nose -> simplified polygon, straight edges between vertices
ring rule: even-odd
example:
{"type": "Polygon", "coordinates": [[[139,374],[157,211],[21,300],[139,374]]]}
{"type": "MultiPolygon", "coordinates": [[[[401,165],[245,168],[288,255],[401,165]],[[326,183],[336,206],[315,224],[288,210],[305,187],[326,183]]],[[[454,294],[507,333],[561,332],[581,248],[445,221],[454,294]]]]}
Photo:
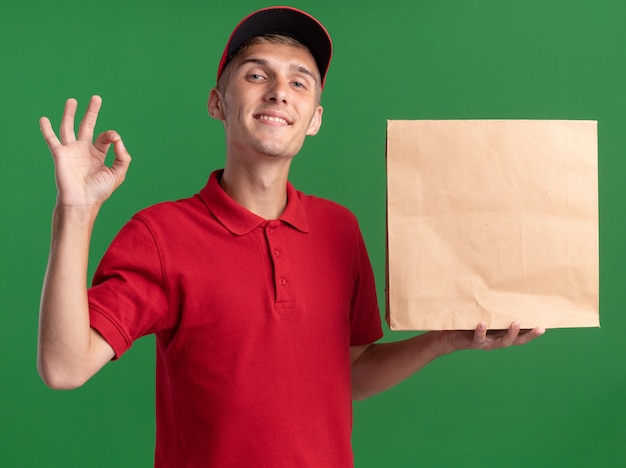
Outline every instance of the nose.
{"type": "Polygon", "coordinates": [[[276,77],[270,82],[266,94],[266,100],[270,102],[286,104],[288,96],[288,84],[286,80],[276,77]]]}

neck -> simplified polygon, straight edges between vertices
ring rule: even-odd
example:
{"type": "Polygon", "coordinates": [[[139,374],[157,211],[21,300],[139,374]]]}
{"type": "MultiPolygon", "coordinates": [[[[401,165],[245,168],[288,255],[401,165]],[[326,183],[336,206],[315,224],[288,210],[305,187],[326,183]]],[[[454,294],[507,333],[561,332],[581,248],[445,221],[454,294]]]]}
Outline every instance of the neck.
{"type": "Polygon", "coordinates": [[[256,164],[251,167],[233,162],[227,158],[220,184],[227,194],[239,204],[253,213],[265,219],[271,220],[280,217],[287,204],[287,194],[286,190],[290,160],[284,161],[269,161],[265,164],[256,164]]]}

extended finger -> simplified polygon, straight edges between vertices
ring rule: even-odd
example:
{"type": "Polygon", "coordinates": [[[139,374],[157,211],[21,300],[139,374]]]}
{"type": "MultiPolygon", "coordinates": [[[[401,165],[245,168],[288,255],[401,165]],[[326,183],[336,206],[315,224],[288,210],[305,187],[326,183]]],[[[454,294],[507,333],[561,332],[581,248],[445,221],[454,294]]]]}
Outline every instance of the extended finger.
{"type": "Polygon", "coordinates": [[[545,333],[545,328],[537,327],[529,331],[525,331],[524,333],[520,333],[517,338],[515,344],[517,345],[521,345],[525,344],[538,337],[545,333]]]}
{"type": "Polygon", "coordinates": [[[97,120],[98,115],[102,102],[101,97],[96,95],[91,98],[87,109],[79,127],[78,136],[78,140],[90,142],[92,141],[97,120]]]}
{"type": "Polygon", "coordinates": [[[61,123],[60,131],[61,141],[64,144],[75,141],[74,124],[74,120],[77,107],[77,103],[76,99],[71,98],[66,101],[66,103],[61,123]]]}
{"type": "Polygon", "coordinates": [[[487,324],[484,322],[480,322],[474,331],[472,343],[472,348],[482,348],[486,342],[487,334],[487,324]]]}
{"type": "Polygon", "coordinates": [[[61,145],[59,140],[53,130],[50,121],[47,117],[42,117],[39,122],[41,131],[44,138],[51,152],[54,152],[55,148],[61,145]]]}
{"type": "Polygon", "coordinates": [[[502,347],[507,347],[512,345],[515,341],[519,334],[520,330],[520,323],[516,321],[512,323],[507,332],[502,338],[501,343],[502,347]]]}

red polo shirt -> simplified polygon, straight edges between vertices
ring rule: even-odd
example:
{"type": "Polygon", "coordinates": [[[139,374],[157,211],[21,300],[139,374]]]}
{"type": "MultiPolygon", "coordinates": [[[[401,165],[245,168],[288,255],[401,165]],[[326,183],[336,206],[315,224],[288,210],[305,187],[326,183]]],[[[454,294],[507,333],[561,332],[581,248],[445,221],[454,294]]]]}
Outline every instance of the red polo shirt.
{"type": "Polygon", "coordinates": [[[352,418],[349,347],[372,343],[382,336],[373,275],[356,219],[348,210],[332,202],[303,194],[287,184],[288,204],[279,220],[266,221],[238,205],[219,187],[219,171],[212,174],[206,187],[192,198],[156,205],[135,215],[113,241],[98,268],[89,295],[91,323],[121,356],[138,337],[155,332],[157,339],[156,411],[157,425],[155,465],[162,467],[208,466],[231,467],[352,467],[351,434],[352,418]]]}

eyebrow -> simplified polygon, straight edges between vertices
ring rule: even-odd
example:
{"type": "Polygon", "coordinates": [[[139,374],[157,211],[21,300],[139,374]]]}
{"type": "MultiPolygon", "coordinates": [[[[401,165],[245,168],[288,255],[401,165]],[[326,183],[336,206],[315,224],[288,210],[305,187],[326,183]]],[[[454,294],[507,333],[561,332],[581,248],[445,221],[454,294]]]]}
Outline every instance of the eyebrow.
{"type": "MultiPolygon", "coordinates": [[[[305,74],[309,76],[317,83],[318,79],[315,73],[314,73],[309,69],[303,65],[291,64],[290,66],[290,70],[299,72],[305,74]]],[[[269,61],[261,58],[250,57],[245,59],[240,62],[238,66],[240,67],[248,63],[252,63],[257,64],[263,66],[269,66],[269,61]]]]}

